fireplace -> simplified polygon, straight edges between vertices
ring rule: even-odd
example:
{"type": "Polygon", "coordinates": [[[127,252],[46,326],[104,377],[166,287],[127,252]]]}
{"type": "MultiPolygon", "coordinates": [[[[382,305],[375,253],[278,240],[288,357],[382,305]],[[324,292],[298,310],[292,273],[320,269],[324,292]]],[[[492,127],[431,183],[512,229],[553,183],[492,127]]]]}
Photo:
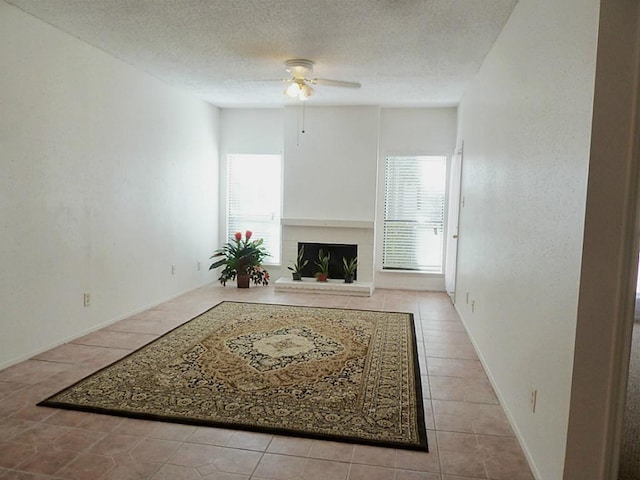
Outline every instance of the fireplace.
{"type": "Polygon", "coordinates": [[[285,270],[286,275],[278,279],[275,283],[276,290],[301,292],[317,294],[325,294],[360,296],[371,296],[374,290],[373,282],[374,276],[373,268],[374,254],[374,225],[373,221],[355,220],[306,219],[282,218],[282,257],[284,266],[290,266],[295,262],[300,246],[309,244],[309,247],[305,246],[305,256],[309,261],[301,281],[293,281],[290,270],[285,270]],[[330,278],[328,282],[315,281],[314,273],[318,270],[315,263],[318,259],[319,246],[314,249],[311,244],[326,246],[349,246],[353,249],[351,253],[338,251],[331,254],[330,278]],[[342,262],[343,257],[350,258],[357,257],[357,281],[353,283],[345,283],[342,262]]]}
{"type": "MultiPolygon", "coordinates": [[[[358,246],[354,244],[310,243],[312,242],[298,242],[298,251],[304,246],[304,254],[303,259],[308,260],[308,264],[302,269],[302,276],[313,278],[318,269],[315,263],[318,261],[319,251],[322,250],[325,255],[330,253],[329,270],[329,278],[334,279],[344,279],[343,262],[343,257],[348,261],[358,256],[358,246]]],[[[357,268],[353,279],[357,281],[357,268]]]]}

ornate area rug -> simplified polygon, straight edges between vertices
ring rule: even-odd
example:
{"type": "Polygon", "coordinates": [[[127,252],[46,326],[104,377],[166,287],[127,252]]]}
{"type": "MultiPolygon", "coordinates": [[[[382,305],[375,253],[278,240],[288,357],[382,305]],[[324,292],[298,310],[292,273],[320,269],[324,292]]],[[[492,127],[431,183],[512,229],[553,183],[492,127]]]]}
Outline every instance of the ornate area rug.
{"type": "Polygon", "coordinates": [[[427,451],[427,443],[412,314],[233,302],[223,302],[120,360],[50,397],[39,405],[163,421],[249,430],[427,451]]]}

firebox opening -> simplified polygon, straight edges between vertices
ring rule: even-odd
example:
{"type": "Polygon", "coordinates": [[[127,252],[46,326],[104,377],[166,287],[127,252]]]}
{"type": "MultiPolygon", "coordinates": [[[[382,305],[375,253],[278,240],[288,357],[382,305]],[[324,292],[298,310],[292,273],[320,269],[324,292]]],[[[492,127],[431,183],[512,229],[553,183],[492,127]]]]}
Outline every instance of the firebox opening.
{"type": "MultiPolygon", "coordinates": [[[[357,258],[357,245],[351,244],[334,244],[320,243],[298,242],[298,251],[304,246],[304,259],[308,260],[308,264],[302,269],[302,277],[315,277],[315,273],[319,270],[317,264],[319,252],[322,248],[324,254],[330,252],[329,271],[329,279],[344,279],[343,262],[344,257],[348,261],[353,258],[357,258]]],[[[357,268],[353,279],[357,281],[357,268]]]]}

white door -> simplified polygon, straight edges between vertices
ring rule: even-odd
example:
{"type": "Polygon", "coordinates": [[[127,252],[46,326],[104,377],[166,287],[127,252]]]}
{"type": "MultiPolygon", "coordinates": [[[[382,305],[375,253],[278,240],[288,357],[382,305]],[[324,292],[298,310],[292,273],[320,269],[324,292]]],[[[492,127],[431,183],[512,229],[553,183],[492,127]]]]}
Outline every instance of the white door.
{"type": "Polygon", "coordinates": [[[445,275],[445,284],[447,292],[455,303],[456,270],[457,262],[458,235],[461,192],[461,183],[463,152],[464,142],[462,146],[456,150],[452,156],[450,176],[448,212],[448,220],[446,242],[445,275]]]}

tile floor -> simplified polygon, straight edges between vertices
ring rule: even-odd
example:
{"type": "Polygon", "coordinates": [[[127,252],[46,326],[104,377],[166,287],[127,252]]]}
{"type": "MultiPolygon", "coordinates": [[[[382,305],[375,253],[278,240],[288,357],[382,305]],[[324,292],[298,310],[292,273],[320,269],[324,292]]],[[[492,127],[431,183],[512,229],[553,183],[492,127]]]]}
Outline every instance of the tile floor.
{"type": "Polygon", "coordinates": [[[209,285],[51,350],[0,372],[0,480],[42,480],[46,479],[97,480],[151,479],[156,480],[208,479],[213,480],[456,480],[486,479],[516,480],[533,479],[524,456],[460,321],[447,296],[442,293],[377,290],[371,298],[277,292],[270,286],[241,290],[228,286],[209,285]],[[117,359],[221,301],[228,300],[413,312],[416,324],[430,452],[426,453],[211,428],[137,420],[34,406],[37,402],[117,359]]]}

